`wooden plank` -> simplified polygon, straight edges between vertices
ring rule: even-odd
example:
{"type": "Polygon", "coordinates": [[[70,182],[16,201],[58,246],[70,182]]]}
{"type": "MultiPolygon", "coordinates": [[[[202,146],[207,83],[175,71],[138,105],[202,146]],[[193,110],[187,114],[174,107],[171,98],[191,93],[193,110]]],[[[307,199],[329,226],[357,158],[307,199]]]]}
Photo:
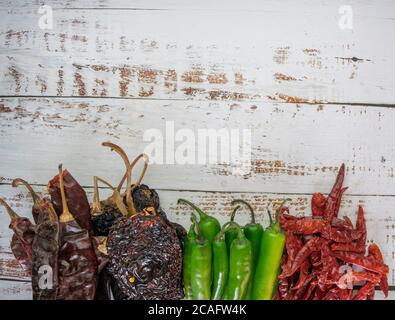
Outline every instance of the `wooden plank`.
{"type": "MultiPolygon", "coordinates": [[[[100,147],[101,142],[110,140],[123,145],[131,157],[145,150],[152,140],[143,141],[144,133],[149,129],[158,129],[166,142],[166,134],[173,134],[165,129],[167,123],[174,122],[175,130],[189,128],[196,137],[199,129],[239,129],[240,142],[244,140],[241,129],[250,128],[252,134],[251,171],[244,175],[234,174],[232,165],[227,165],[220,160],[213,164],[151,164],[146,177],[146,182],[160,189],[187,190],[297,193],[329,192],[340,164],[346,161],[347,169],[346,183],[351,194],[395,195],[395,150],[392,143],[394,133],[395,109],[357,106],[279,104],[275,103],[184,102],[180,101],[148,101],[101,99],[62,99],[11,98],[2,100],[0,116],[0,147],[3,151],[0,171],[3,182],[10,182],[13,178],[22,177],[34,183],[45,184],[56,172],[57,165],[62,161],[85,187],[92,185],[92,175],[99,175],[115,183],[123,173],[124,167],[121,160],[107,148],[100,147]]],[[[197,145],[193,158],[197,161],[197,154],[203,152],[197,145]]],[[[175,142],[176,151],[182,142],[175,142]]]]}
{"type": "MultiPolygon", "coordinates": [[[[238,193],[202,192],[174,191],[158,190],[162,206],[172,221],[177,222],[186,227],[190,225],[190,209],[182,205],[177,205],[177,198],[185,198],[194,202],[208,213],[217,217],[222,224],[228,221],[232,208],[230,204],[233,199],[241,198],[250,202],[256,210],[257,220],[265,225],[269,225],[265,209],[275,207],[285,198],[291,198],[289,205],[292,214],[299,215],[310,215],[310,205],[311,197],[304,195],[290,195],[255,193],[238,193]]],[[[367,238],[369,243],[374,242],[378,244],[382,250],[385,261],[390,266],[389,285],[395,285],[395,220],[393,213],[394,198],[383,196],[346,196],[342,200],[341,215],[347,215],[355,222],[357,206],[361,204],[365,208],[368,233],[367,238]]],[[[0,257],[0,277],[26,279],[26,274],[23,273],[9,254],[10,250],[8,246],[11,233],[7,227],[9,218],[3,213],[0,217],[0,252],[4,252],[0,257]]],[[[0,185],[0,195],[5,198],[16,211],[22,215],[30,216],[31,200],[23,189],[15,189],[6,185],[0,185]]],[[[249,213],[245,210],[240,210],[236,220],[243,224],[249,222],[249,213]]],[[[91,188],[87,189],[89,199],[92,199],[91,188]]],[[[105,188],[102,192],[103,198],[108,192],[105,188]]],[[[37,191],[44,191],[43,187],[37,187],[37,191]]]]}
{"type": "Polygon", "coordinates": [[[0,283],[0,300],[31,300],[32,298],[31,282],[18,282],[6,280],[1,280],[0,283]]]}
{"type": "MultiPolygon", "coordinates": [[[[28,282],[19,282],[4,280],[0,280],[0,300],[32,300],[32,295],[31,284],[28,282]]],[[[385,299],[381,291],[376,291],[375,296],[375,300],[383,300],[385,299]]],[[[390,291],[388,296],[385,300],[395,300],[395,291],[390,291]]]]}
{"type": "MultiPolygon", "coordinates": [[[[143,99],[170,99],[243,101],[318,102],[394,104],[395,92],[390,82],[395,66],[394,60],[395,45],[387,40],[395,27],[394,2],[388,2],[375,6],[375,15],[371,14],[372,7],[361,1],[353,1],[355,13],[353,31],[338,28],[338,4],[312,4],[308,2],[297,6],[280,4],[271,1],[259,10],[251,10],[258,3],[252,2],[249,10],[237,11],[238,6],[226,12],[215,10],[194,10],[194,6],[187,5],[182,13],[175,10],[119,10],[59,9],[54,11],[54,25],[52,30],[41,30],[38,25],[39,14],[34,6],[19,10],[7,10],[0,22],[0,95],[127,97],[143,99]]],[[[177,8],[178,3],[167,2],[164,7],[177,8]]],[[[84,6],[82,2],[72,2],[71,6],[84,6]]],[[[157,1],[148,7],[162,6],[157,1]]],[[[60,7],[67,6],[69,2],[61,2],[60,7]]],[[[92,7],[103,5],[93,3],[92,7]]]]}

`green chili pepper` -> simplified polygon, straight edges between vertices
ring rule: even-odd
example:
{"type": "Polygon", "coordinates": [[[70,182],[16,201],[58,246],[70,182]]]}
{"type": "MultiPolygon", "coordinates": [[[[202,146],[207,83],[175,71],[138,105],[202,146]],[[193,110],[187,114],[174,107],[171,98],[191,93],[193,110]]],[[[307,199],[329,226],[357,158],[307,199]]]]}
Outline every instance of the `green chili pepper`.
{"type": "MultiPolygon", "coordinates": [[[[286,199],[281,205],[276,214],[276,219],[274,223],[272,222],[268,228],[263,233],[261,241],[260,253],[258,258],[254,280],[254,285],[252,295],[253,300],[272,300],[277,284],[277,279],[285,243],[285,235],[282,231],[280,226],[279,217],[282,208],[285,202],[290,199],[286,199]]],[[[270,211],[269,216],[271,220],[270,211]]]]}
{"type": "Polygon", "coordinates": [[[234,222],[235,215],[236,211],[241,207],[239,206],[237,206],[233,211],[231,215],[230,222],[227,223],[227,229],[225,233],[225,240],[228,254],[229,256],[231,244],[233,241],[233,240],[237,238],[238,234],[238,224],[234,222]]]}
{"type": "Polygon", "coordinates": [[[227,282],[228,276],[229,265],[229,261],[226,243],[225,238],[225,232],[227,225],[226,223],[222,229],[217,235],[214,239],[212,244],[213,252],[213,285],[212,289],[211,300],[220,300],[224,294],[227,282]]]}
{"type": "Polygon", "coordinates": [[[195,205],[189,201],[182,199],[178,199],[178,204],[183,203],[184,203],[192,207],[199,215],[200,219],[199,223],[199,227],[203,236],[204,236],[205,240],[206,238],[211,244],[214,239],[215,236],[220,232],[221,228],[219,221],[215,218],[206,214],[199,208],[195,205]]]}
{"type": "Polygon", "coordinates": [[[210,242],[206,239],[204,237],[200,229],[199,225],[194,217],[192,217],[194,223],[197,231],[197,238],[192,242],[191,247],[191,256],[190,260],[191,266],[190,272],[191,278],[192,298],[196,300],[209,300],[211,296],[212,263],[212,246],[210,242]]]}
{"type": "Polygon", "coordinates": [[[183,264],[183,278],[185,295],[185,299],[190,300],[193,298],[192,292],[191,279],[191,259],[192,247],[196,241],[197,239],[197,235],[195,230],[195,226],[196,227],[194,222],[192,222],[188,232],[184,247],[183,264]]]}
{"type": "Polygon", "coordinates": [[[237,203],[242,203],[246,205],[250,212],[251,216],[251,222],[244,226],[243,230],[246,237],[251,243],[252,247],[252,275],[250,280],[248,289],[246,299],[251,299],[253,287],[253,281],[255,274],[256,264],[260,249],[261,244],[261,240],[263,232],[263,228],[261,224],[255,222],[255,214],[253,209],[250,204],[245,201],[240,199],[237,199],[231,202],[233,206],[237,203]]]}
{"type": "Polygon", "coordinates": [[[251,277],[252,265],[252,247],[250,242],[245,236],[241,227],[238,227],[238,233],[237,238],[232,242],[230,250],[229,268],[229,272],[226,296],[227,299],[236,300],[240,300],[244,299],[247,292],[248,286],[249,281],[251,277]]]}

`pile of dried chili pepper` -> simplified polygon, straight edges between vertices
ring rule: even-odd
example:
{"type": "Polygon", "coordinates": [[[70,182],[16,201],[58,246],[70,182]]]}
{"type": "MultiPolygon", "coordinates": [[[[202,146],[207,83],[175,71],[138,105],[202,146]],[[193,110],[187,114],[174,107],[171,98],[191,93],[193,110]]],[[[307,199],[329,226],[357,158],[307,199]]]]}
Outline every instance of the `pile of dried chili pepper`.
{"type": "Polygon", "coordinates": [[[370,244],[366,249],[366,226],[363,208],[359,206],[355,227],[347,216],[339,218],[338,214],[343,193],[348,189],[343,186],[346,165],[342,164],[338,173],[336,181],[327,198],[321,193],[314,193],[311,204],[312,217],[297,217],[290,215],[288,208],[283,208],[280,214],[280,225],[286,236],[285,248],[282,260],[276,299],[281,300],[358,300],[373,299],[376,285],[380,286],[386,297],[388,293],[388,284],[387,277],[389,270],[383,259],[380,249],[376,244],[370,244]]]}

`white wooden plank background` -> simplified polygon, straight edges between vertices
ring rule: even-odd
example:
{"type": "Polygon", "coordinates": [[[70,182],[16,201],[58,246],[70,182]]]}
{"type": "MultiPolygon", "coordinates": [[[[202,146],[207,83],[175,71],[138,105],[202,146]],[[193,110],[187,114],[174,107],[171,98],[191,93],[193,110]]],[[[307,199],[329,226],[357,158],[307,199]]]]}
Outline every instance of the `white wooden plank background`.
{"type": "MultiPolygon", "coordinates": [[[[29,214],[30,200],[24,191],[10,186],[12,178],[22,177],[32,182],[42,192],[47,182],[56,172],[57,164],[61,161],[85,187],[90,195],[93,175],[99,174],[115,183],[123,170],[122,162],[99,144],[109,139],[126,147],[130,155],[140,153],[147,144],[141,140],[146,129],[153,128],[164,129],[166,121],[174,121],[176,128],[250,128],[253,134],[251,174],[235,177],[228,165],[152,165],[144,181],[159,190],[162,202],[171,219],[187,225],[189,212],[175,203],[179,196],[189,198],[224,221],[229,213],[231,200],[239,196],[249,200],[257,209],[261,220],[265,208],[289,196],[293,199],[291,206],[296,214],[310,214],[309,203],[311,193],[315,191],[329,192],[339,165],[344,161],[347,166],[346,185],[350,187],[342,205],[342,212],[353,217],[358,203],[366,208],[369,240],[379,243],[390,267],[390,285],[395,286],[395,186],[394,182],[395,154],[393,140],[395,129],[394,43],[390,41],[395,25],[395,3],[391,1],[349,1],[354,13],[354,30],[342,30],[338,28],[339,10],[344,1],[154,1],[44,1],[53,8],[53,30],[40,30],[38,9],[43,1],[0,1],[0,151],[0,195],[6,198],[19,213],[29,214]]],[[[29,283],[10,253],[7,217],[2,213],[0,220],[0,299],[27,299],[31,297],[29,283]]],[[[247,215],[241,215],[241,221],[246,221],[247,215]]]]}

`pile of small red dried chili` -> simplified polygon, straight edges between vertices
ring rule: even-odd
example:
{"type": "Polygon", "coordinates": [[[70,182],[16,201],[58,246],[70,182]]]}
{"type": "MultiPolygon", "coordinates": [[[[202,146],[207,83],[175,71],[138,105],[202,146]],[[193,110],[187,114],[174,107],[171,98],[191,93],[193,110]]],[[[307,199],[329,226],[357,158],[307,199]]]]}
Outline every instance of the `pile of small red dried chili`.
{"type": "Polygon", "coordinates": [[[376,285],[380,286],[386,297],[388,293],[388,284],[387,277],[389,270],[383,259],[380,249],[376,244],[370,244],[366,254],[366,226],[363,208],[359,205],[357,218],[355,227],[348,217],[339,218],[338,216],[342,195],[348,189],[343,186],[345,171],[345,165],[342,163],[335,183],[329,195],[325,197],[322,193],[315,193],[311,199],[312,217],[297,217],[290,215],[287,207],[282,211],[280,217],[281,228],[286,232],[286,246],[283,256],[276,300],[358,300],[373,299],[376,285]]]}

